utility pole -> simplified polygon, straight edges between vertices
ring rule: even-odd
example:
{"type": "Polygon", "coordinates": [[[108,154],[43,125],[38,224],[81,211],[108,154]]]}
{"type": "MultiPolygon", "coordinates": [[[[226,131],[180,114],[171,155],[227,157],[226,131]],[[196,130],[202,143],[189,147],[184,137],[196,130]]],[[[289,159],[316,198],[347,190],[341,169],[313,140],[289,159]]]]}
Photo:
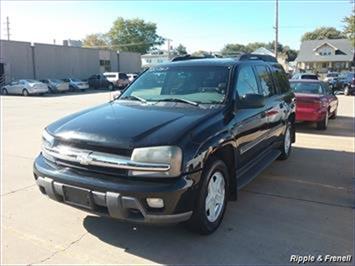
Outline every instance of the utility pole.
{"type": "Polygon", "coordinates": [[[168,38],[165,40],[167,40],[168,50],[168,57],[169,61],[171,57],[170,49],[171,51],[171,47],[170,43],[172,40],[168,38]]]}
{"type": "Polygon", "coordinates": [[[7,36],[7,40],[10,40],[10,25],[9,18],[7,15],[6,20],[6,24],[7,36]]]}
{"type": "Polygon", "coordinates": [[[278,47],[278,35],[279,25],[278,16],[279,18],[278,9],[278,0],[274,0],[276,1],[275,12],[275,28],[274,26],[275,32],[275,45],[274,50],[275,56],[277,59],[278,53],[277,49],[278,47]]]}

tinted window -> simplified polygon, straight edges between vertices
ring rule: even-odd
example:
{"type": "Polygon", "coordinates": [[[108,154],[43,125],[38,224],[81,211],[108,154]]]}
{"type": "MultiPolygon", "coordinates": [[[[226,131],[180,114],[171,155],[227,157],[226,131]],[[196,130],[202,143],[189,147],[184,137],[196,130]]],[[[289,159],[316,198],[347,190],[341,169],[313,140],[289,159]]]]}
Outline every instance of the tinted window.
{"type": "Polygon", "coordinates": [[[261,91],[262,95],[267,96],[265,97],[270,96],[274,94],[274,91],[272,79],[268,70],[265,66],[256,66],[256,73],[259,79],[261,87],[261,91]]]}
{"type": "Polygon", "coordinates": [[[119,79],[128,79],[128,76],[124,73],[119,73],[119,79]]]}
{"type": "Polygon", "coordinates": [[[259,94],[256,78],[253,69],[249,66],[245,66],[240,69],[239,74],[237,80],[236,89],[240,98],[241,98],[247,94],[259,94]]]}
{"type": "Polygon", "coordinates": [[[318,80],[318,77],[316,75],[308,74],[304,74],[306,75],[302,75],[302,79],[309,79],[318,80]]]}
{"type": "Polygon", "coordinates": [[[316,82],[293,82],[290,84],[292,89],[295,93],[317,94],[324,94],[323,88],[322,87],[320,83],[316,82]]]}
{"type": "Polygon", "coordinates": [[[274,81],[275,84],[279,93],[284,93],[289,91],[290,89],[289,81],[288,80],[285,72],[281,66],[279,65],[273,65],[272,74],[274,81]]]}

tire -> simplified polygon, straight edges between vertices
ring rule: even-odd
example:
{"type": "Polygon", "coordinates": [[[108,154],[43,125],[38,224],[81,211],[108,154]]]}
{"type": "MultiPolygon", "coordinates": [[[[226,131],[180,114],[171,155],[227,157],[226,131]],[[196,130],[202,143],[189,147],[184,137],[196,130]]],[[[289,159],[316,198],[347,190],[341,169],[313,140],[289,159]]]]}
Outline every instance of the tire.
{"type": "Polygon", "coordinates": [[[29,96],[29,93],[27,89],[23,89],[22,94],[22,95],[26,97],[29,96]]]}
{"type": "Polygon", "coordinates": [[[350,96],[349,90],[349,86],[345,86],[344,89],[344,95],[348,96],[349,94],[350,96]]]}
{"type": "Polygon", "coordinates": [[[332,114],[330,118],[330,119],[334,119],[333,120],[337,118],[337,107],[332,114]]]}
{"type": "Polygon", "coordinates": [[[200,190],[193,212],[191,219],[187,222],[187,226],[190,230],[203,235],[207,235],[213,233],[219,226],[223,218],[227,203],[228,189],[228,184],[229,176],[227,167],[224,162],[216,158],[213,158],[207,163],[202,175],[201,180],[202,184],[200,190]],[[214,212],[210,212],[212,208],[214,212]]]}
{"type": "Polygon", "coordinates": [[[317,129],[320,130],[326,130],[328,125],[329,115],[327,110],[325,117],[322,121],[318,122],[317,123],[317,129]]]}
{"type": "Polygon", "coordinates": [[[8,92],[6,88],[3,88],[2,91],[2,95],[8,95],[8,92]]]}
{"type": "Polygon", "coordinates": [[[280,155],[278,158],[278,160],[284,160],[288,159],[292,151],[292,142],[291,133],[292,126],[290,122],[288,122],[287,125],[283,138],[282,144],[280,147],[281,154],[280,155]]]}

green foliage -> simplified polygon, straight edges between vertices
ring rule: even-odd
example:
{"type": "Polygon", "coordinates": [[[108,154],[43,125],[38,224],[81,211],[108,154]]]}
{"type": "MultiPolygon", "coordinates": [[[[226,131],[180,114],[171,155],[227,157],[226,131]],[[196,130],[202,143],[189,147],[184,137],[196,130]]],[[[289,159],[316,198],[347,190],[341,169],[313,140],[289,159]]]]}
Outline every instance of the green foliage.
{"type": "Polygon", "coordinates": [[[213,55],[209,52],[203,50],[199,50],[197,51],[193,53],[192,52],[192,56],[207,57],[213,57],[213,55]]]}
{"type": "MultiPolygon", "coordinates": [[[[240,55],[238,54],[245,53],[250,53],[254,51],[259,48],[263,47],[269,50],[269,51],[274,52],[275,41],[274,43],[274,41],[267,43],[258,42],[250,43],[246,45],[240,44],[226,44],[222,50],[221,49],[221,54],[225,56],[240,55]]],[[[297,51],[292,49],[291,48],[287,46],[283,46],[282,44],[278,43],[278,52],[286,55],[286,59],[289,61],[294,61],[297,56],[297,51]]]]}
{"type": "Polygon", "coordinates": [[[344,23],[344,33],[352,42],[354,48],[355,46],[355,12],[353,12],[353,14],[349,16],[344,18],[342,22],[344,23]]]}
{"type": "Polygon", "coordinates": [[[306,32],[302,37],[301,39],[302,41],[309,40],[330,39],[342,39],[346,38],[346,35],[342,32],[333,27],[319,27],[321,28],[316,28],[315,30],[310,32],[306,32]]]}
{"type": "Polygon", "coordinates": [[[147,22],[141,19],[136,18],[134,19],[123,19],[122,17],[119,17],[114,21],[113,25],[108,34],[112,48],[121,51],[137,52],[143,54],[147,53],[149,49],[156,45],[160,45],[164,43],[164,39],[156,33],[157,27],[155,23],[147,22]]]}
{"type": "Polygon", "coordinates": [[[100,48],[108,48],[110,47],[108,37],[107,39],[107,35],[98,33],[94,34],[91,34],[86,36],[84,40],[83,38],[83,47],[100,48]]]}
{"type": "Polygon", "coordinates": [[[186,47],[181,44],[179,44],[175,49],[178,55],[186,55],[187,53],[186,47]]]}

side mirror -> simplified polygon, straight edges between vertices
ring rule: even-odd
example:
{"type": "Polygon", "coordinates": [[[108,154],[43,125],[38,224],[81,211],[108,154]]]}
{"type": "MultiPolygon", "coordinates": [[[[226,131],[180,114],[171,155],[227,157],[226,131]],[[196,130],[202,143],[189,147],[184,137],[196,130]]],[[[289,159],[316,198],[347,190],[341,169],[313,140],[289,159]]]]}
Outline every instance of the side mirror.
{"type": "Polygon", "coordinates": [[[245,94],[238,102],[238,107],[242,109],[255,108],[259,108],[264,107],[265,103],[264,102],[264,96],[259,94],[245,94]]]}

